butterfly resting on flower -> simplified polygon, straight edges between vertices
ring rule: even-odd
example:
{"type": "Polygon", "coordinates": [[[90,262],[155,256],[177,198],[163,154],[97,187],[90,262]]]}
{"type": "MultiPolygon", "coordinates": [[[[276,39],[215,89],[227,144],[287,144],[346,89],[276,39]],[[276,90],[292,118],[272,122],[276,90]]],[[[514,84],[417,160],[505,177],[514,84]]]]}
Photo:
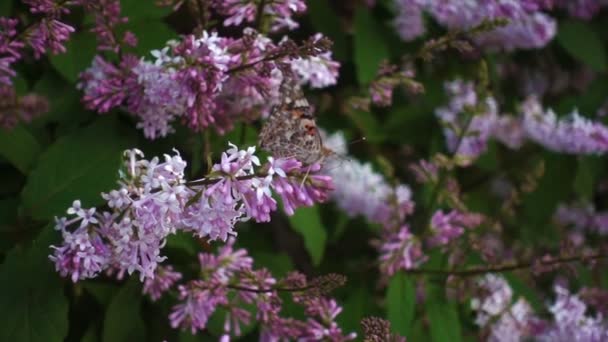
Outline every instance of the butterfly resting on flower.
{"type": "Polygon", "coordinates": [[[299,86],[289,82],[284,82],[282,86],[283,101],[275,107],[262,128],[259,137],[260,147],[277,158],[294,158],[306,165],[310,165],[323,162],[326,157],[335,154],[333,151],[323,146],[322,138],[316,124],[312,109],[299,86]]]}

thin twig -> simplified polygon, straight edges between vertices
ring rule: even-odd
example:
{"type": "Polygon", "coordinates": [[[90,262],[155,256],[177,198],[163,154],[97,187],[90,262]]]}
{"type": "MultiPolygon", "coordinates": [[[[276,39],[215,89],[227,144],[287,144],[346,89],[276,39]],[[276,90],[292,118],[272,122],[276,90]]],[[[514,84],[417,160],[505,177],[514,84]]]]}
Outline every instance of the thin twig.
{"type": "Polygon", "coordinates": [[[402,271],[408,274],[425,274],[449,276],[455,276],[466,277],[479,275],[489,273],[500,273],[523,269],[529,268],[537,265],[542,266],[551,266],[573,262],[582,262],[608,258],[608,255],[600,254],[596,254],[592,255],[582,255],[558,258],[546,261],[541,260],[537,261],[528,261],[524,262],[499,265],[495,265],[487,267],[478,267],[467,269],[454,269],[450,270],[434,269],[428,269],[422,268],[406,270],[402,271]]]}
{"type": "Polygon", "coordinates": [[[315,287],[316,286],[307,286],[299,288],[285,288],[281,287],[265,288],[254,288],[244,287],[236,285],[227,285],[227,288],[233,289],[234,290],[250,292],[257,293],[267,293],[276,291],[281,292],[303,292],[311,289],[315,287]]]}

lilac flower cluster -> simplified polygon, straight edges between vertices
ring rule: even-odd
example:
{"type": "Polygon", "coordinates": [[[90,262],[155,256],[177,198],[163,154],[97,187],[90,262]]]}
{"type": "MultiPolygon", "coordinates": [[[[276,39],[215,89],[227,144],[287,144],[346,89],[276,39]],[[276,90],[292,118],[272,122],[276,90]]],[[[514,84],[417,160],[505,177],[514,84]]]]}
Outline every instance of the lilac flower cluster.
{"type": "Polygon", "coordinates": [[[520,105],[520,116],[498,115],[499,111],[495,100],[491,97],[479,99],[472,83],[457,80],[446,83],[446,91],[450,97],[448,105],[437,109],[436,113],[443,125],[448,149],[463,160],[462,165],[469,164],[487,149],[487,143],[490,138],[494,138],[513,149],[518,149],[527,140],[531,140],[552,151],[571,154],[602,154],[608,151],[608,128],[602,124],[580,116],[576,110],[564,118],[560,118],[550,109],[544,110],[536,97],[530,97],[520,105]],[[478,108],[481,101],[484,110],[480,113],[478,108]]]}
{"type": "Polygon", "coordinates": [[[594,232],[600,235],[608,235],[608,212],[602,211],[598,213],[591,204],[583,205],[585,204],[561,204],[557,209],[554,215],[554,221],[563,226],[570,226],[579,231],[587,231],[594,232]]]}
{"type": "Polygon", "coordinates": [[[566,9],[571,16],[579,18],[586,20],[590,20],[594,16],[600,11],[602,7],[608,6],[608,1],[604,0],[553,0],[556,7],[566,9]]]}
{"type": "Polygon", "coordinates": [[[430,222],[432,235],[428,242],[430,246],[445,245],[462,235],[466,229],[474,228],[480,225],[483,219],[482,215],[474,213],[467,213],[456,210],[452,210],[446,214],[442,210],[438,210],[433,215],[430,222]]]}
{"type": "MultiPolygon", "coordinates": [[[[14,18],[0,17],[0,83],[7,85],[12,85],[11,78],[16,75],[12,65],[22,59],[25,47],[30,47],[37,60],[47,53],[58,54],[66,51],[65,44],[75,30],[72,26],[62,21],[61,17],[70,13],[70,6],[82,6],[86,13],[91,13],[95,18],[95,24],[91,31],[96,34],[99,42],[98,49],[103,50],[112,50],[118,53],[119,43],[116,39],[116,26],[127,21],[127,18],[120,16],[120,2],[116,0],[93,1],[89,0],[66,1],[50,0],[24,0],[31,13],[36,15],[36,20],[22,31],[18,32],[19,20],[14,18]]],[[[122,42],[132,46],[136,44],[135,36],[129,32],[125,32],[122,42]]]]}
{"type": "Polygon", "coordinates": [[[92,66],[82,74],[80,88],[84,90],[84,102],[88,108],[102,113],[122,105],[139,119],[138,128],[143,129],[145,136],[152,139],[173,133],[172,122],[178,119],[196,131],[213,125],[221,134],[228,131],[236,120],[251,120],[268,114],[273,106],[280,102],[280,85],[285,78],[294,78],[301,84],[308,84],[312,87],[325,87],[336,83],[339,64],[331,60],[331,54],[327,48],[328,41],[320,35],[313,36],[300,48],[287,39],[276,45],[268,38],[247,27],[240,39],[221,37],[216,33],[203,32],[201,36],[188,35],[177,41],[169,41],[164,49],[152,51],[153,61],[137,60],[133,57],[126,56],[118,67],[97,56],[92,66]]]}
{"type": "MultiPolygon", "coordinates": [[[[378,223],[386,227],[392,226],[396,221],[400,222],[408,215],[413,213],[414,205],[410,188],[404,184],[392,186],[386,182],[382,175],[374,171],[369,163],[364,164],[352,159],[346,161],[335,159],[328,159],[324,166],[324,170],[333,179],[335,187],[332,197],[336,204],[351,217],[361,215],[371,222],[378,223]]],[[[338,154],[346,155],[346,143],[343,134],[338,132],[329,136],[324,140],[326,145],[338,154]]]]}
{"type": "Polygon", "coordinates": [[[227,16],[223,23],[226,26],[237,26],[245,23],[250,24],[254,24],[256,20],[261,21],[268,25],[271,31],[275,32],[284,29],[292,30],[299,27],[298,23],[292,18],[295,15],[304,13],[307,9],[305,1],[301,0],[285,0],[271,1],[265,4],[263,0],[212,0],[211,6],[222,15],[227,16]]]}
{"type": "Polygon", "coordinates": [[[476,313],[475,323],[481,327],[490,327],[489,341],[519,341],[530,335],[531,325],[531,321],[533,317],[533,312],[531,306],[521,297],[513,304],[513,292],[505,279],[498,275],[490,274],[478,279],[477,284],[480,294],[471,300],[471,307],[476,313]]]}
{"type": "Polygon", "coordinates": [[[11,129],[21,122],[25,123],[29,123],[35,118],[48,111],[49,106],[47,99],[41,96],[31,93],[21,97],[17,96],[13,87],[4,85],[0,85],[0,127],[6,129],[11,129]]]}
{"type": "Polygon", "coordinates": [[[490,334],[489,341],[518,341],[526,339],[532,339],[539,341],[602,341],[608,338],[608,325],[600,314],[594,317],[587,313],[587,305],[576,295],[570,294],[568,290],[559,285],[555,286],[556,299],[548,308],[553,320],[544,320],[536,315],[529,304],[522,298],[517,299],[514,303],[513,292],[509,285],[501,276],[489,274],[477,280],[480,294],[471,300],[471,306],[477,313],[476,324],[482,327],[489,327],[490,334]]]}
{"type": "Polygon", "coordinates": [[[201,277],[178,286],[180,302],[174,306],[169,317],[171,326],[175,328],[188,329],[193,333],[205,329],[209,319],[220,308],[224,308],[226,312],[223,338],[228,341],[231,336],[240,336],[243,326],[250,323],[253,317],[252,312],[243,308],[247,305],[255,305],[257,309],[255,319],[260,325],[261,341],[275,341],[287,339],[296,339],[300,341],[349,341],[357,336],[353,333],[344,335],[335,320],[341,309],[334,300],[320,296],[308,296],[307,291],[315,286],[309,283],[304,276],[294,271],[282,280],[276,280],[267,269],[253,269],[253,260],[244,249],[234,249],[234,240],[230,239],[227,244],[221,247],[217,254],[203,253],[199,254],[200,270],[201,277]],[[282,300],[278,293],[283,288],[293,293],[294,302],[303,306],[308,318],[304,321],[280,316],[282,300]]]}
{"type": "Polygon", "coordinates": [[[445,84],[445,89],[450,101],[447,106],[436,109],[436,115],[442,124],[448,150],[461,158],[468,164],[487,149],[487,142],[493,130],[493,125],[496,121],[498,113],[498,108],[495,100],[491,96],[481,100],[477,94],[473,83],[460,80],[454,80],[445,84]],[[477,113],[477,108],[480,103],[483,107],[483,112],[477,113]]]}
{"type": "MultiPolygon", "coordinates": [[[[271,188],[282,197],[285,210],[290,215],[298,207],[312,205],[326,200],[332,187],[331,178],[315,173],[319,166],[303,167],[300,162],[290,159],[272,159],[257,172],[253,168],[260,165],[259,159],[254,155],[255,147],[240,151],[232,144],[230,149],[222,153],[221,162],[213,166],[211,173],[202,179],[188,183],[184,178],[186,163],[177,153],[173,156],[165,155],[163,162],[156,158],[145,160],[140,150],[129,150],[125,152],[124,169],[120,172],[119,188],[103,194],[109,210],[99,211],[95,208],[84,209],[77,199],[67,211],[70,218],[63,217],[56,220],[56,229],[63,233],[63,245],[53,246],[54,252],[50,258],[55,262],[56,270],[63,276],[69,276],[74,282],[83,279],[96,277],[101,271],[118,272],[119,278],[125,273],[139,272],[141,280],[155,277],[158,264],[166,259],[160,254],[167,237],[179,230],[212,240],[218,239],[226,241],[229,236],[236,235],[234,227],[237,222],[253,219],[259,222],[270,220],[270,212],[277,209],[276,201],[271,197],[271,188]]],[[[161,285],[150,285],[151,291],[161,285]]]]}
{"type": "Polygon", "coordinates": [[[530,97],[521,105],[523,128],[528,138],[542,145],[548,149],[558,152],[573,154],[602,154],[608,152],[608,128],[602,124],[594,122],[579,115],[576,109],[567,118],[558,118],[554,112],[550,109],[544,110],[538,100],[534,97],[530,97]]]}
{"type": "Polygon", "coordinates": [[[504,0],[481,1],[477,0],[464,2],[457,0],[440,1],[428,0],[395,0],[397,11],[395,25],[401,38],[407,41],[412,40],[424,34],[425,28],[422,16],[424,12],[428,13],[440,24],[449,29],[468,29],[480,24],[483,21],[504,18],[510,21],[506,26],[478,35],[475,41],[480,45],[492,49],[502,49],[506,50],[540,48],[546,45],[556,35],[556,23],[554,19],[541,11],[549,5],[548,1],[538,0],[526,1],[504,0]]]}

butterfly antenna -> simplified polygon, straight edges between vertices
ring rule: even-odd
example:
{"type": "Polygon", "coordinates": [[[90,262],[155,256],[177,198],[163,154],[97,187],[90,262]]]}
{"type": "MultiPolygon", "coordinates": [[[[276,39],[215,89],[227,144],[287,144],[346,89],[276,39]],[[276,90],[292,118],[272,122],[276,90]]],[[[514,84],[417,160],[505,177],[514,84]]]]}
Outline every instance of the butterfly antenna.
{"type": "Polygon", "coordinates": [[[303,186],[306,180],[310,173],[310,171],[312,167],[312,165],[309,165],[307,169],[307,171],[300,185],[301,188],[303,188],[303,186]]]}
{"type": "Polygon", "coordinates": [[[353,140],[348,143],[348,145],[352,145],[360,142],[366,141],[366,137],[364,136],[358,139],[353,140]]]}

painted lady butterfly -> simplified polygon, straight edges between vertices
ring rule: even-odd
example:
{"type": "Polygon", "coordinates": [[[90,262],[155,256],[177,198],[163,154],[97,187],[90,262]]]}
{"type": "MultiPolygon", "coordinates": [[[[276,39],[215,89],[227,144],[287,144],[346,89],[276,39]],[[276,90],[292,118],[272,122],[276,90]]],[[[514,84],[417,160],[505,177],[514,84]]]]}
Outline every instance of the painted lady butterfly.
{"type": "Polygon", "coordinates": [[[276,106],[263,126],[259,136],[260,147],[277,158],[294,158],[306,165],[323,162],[326,157],[335,153],[329,149],[324,147],[321,136],[316,124],[311,108],[300,87],[285,81],[282,86],[283,101],[280,105],[276,106]]]}

